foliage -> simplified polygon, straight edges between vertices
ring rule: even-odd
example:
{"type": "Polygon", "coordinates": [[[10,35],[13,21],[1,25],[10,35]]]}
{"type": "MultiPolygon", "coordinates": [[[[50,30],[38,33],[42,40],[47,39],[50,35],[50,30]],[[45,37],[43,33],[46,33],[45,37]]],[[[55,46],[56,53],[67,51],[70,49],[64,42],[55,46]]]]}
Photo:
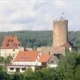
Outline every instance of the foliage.
{"type": "MultiPolygon", "coordinates": [[[[67,52],[65,56],[61,56],[60,60],[58,64],[58,67],[54,69],[50,69],[48,68],[40,70],[34,72],[30,69],[26,70],[23,74],[18,73],[12,74],[7,74],[7,72],[5,72],[4,67],[0,66],[0,80],[80,80],[80,53],[78,53],[80,50],[80,31],[77,31],[75,32],[72,31],[67,34],[69,34],[68,37],[69,42],[70,42],[74,45],[72,46],[76,46],[74,48],[75,52],[74,50],[75,53],[68,53],[67,49],[66,52],[67,52]],[[75,51],[78,50],[78,52],[75,51]]],[[[18,39],[21,41],[22,45],[22,46],[27,47],[31,47],[35,49],[36,47],[45,46],[51,46],[52,44],[52,33],[53,35],[52,31],[16,31],[12,32],[0,32],[0,46],[3,40],[4,36],[11,35],[18,36],[18,39]]],[[[8,57],[4,60],[4,58],[2,57],[0,57],[0,63],[5,63],[3,62],[10,63],[12,59],[10,56],[8,57]]]]}
{"type": "Polygon", "coordinates": [[[13,56],[9,56],[5,59],[5,63],[6,63],[10,64],[13,58],[11,57],[13,56]]]}
{"type": "Polygon", "coordinates": [[[0,46],[4,38],[4,36],[14,35],[15,37],[15,35],[19,37],[18,38],[21,42],[22,46],[27,47],[33,47],[31,48],[36,47],[45,46],[53,44],[52,43],[52,31],[16,31],[12,32],[0,32],[0,46]]]}
{"type": "Polygon", "coordinates": [[[4,63],[4,57],[1,57],[0,55],[0,63],[4,63]]]}
{"type": "MultiPolygon", "coordinates": [[[[0,46],[3,40],[4,36],[14,35],[15,37],[15,35],[19,37],[18,38],[21,42],[22,46],[27,47],[33,47],[31,48],[35,47],[46,46],[50,46],[54,43],[52,43],[53,39],[53,32],[51,31],[28,31],[24,30],[26,31],[20,31],[6,32],[0,32],[0,46]]],[[[72,31],[68,32],[68,39],[71,44],[73,44],[74,48],[74,50],[76,50],[80,51],[80,36],[79,38],[80,34],[80,31],[77,31],[73,32],[75,31],[72,31]]]]}
{"type": "Polygon", "coordinates": [[[79,53],[66,53],[66,55],[61,57],[61,58],[58,64],[58,67],[57,67],[57,73],[58,75],[57,75],[59,80],[77,80],[77,78],[80,79],[80,77],[78,76],[79,75],[78,73],[79,73],[80,70],[79,69],[80,69],[80,54],[79,53]],[[79,70],[79,71],[78,71],[79,70]]]}
{"type": "Polygon", "coordinates": [[[31,69],[31,68],[26,69],[26,70],[22,75],[21,73],[7,74],[4,70],[2,66],[0,66],[0,80],[80,80],[80,53],[69,53],[69,52],[64,55],[66,56],[62,56],[61,55],[60,60],[58,64],[57,68],[52,69],[54,68],[42,68],[41,70],[37,70],[33,72],[31,69]]]}
{"type": "Polygon", "coordinates": [[[10,79],[15,80],[23,80],[23,75],[20,73],[11,74],[14,76],[10,79]]]}

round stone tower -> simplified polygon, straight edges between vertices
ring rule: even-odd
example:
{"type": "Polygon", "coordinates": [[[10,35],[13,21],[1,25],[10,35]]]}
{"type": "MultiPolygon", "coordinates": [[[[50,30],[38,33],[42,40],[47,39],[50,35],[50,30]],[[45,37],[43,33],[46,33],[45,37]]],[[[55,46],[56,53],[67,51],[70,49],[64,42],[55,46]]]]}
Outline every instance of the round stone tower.
{"type": "Polygon", "coordinates": [[[68,38],[68,20],[66,20],[62,18],[59,20],[54,20],[53,23],[53,46],[55,47],[59,47],[66,43],[68,38]]]}

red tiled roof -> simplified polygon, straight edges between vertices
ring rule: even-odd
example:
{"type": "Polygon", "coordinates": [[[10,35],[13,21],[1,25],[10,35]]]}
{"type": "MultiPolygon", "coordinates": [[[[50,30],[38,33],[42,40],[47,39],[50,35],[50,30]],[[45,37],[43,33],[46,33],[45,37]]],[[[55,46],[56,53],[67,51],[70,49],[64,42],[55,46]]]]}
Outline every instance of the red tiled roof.
{"type": "Polygon", "coordinates": [[[39,62],[46,62],[50,59],[51,55],[47,54],[42,54],[39,60],[39,62]]]}
{"type": "Polygon", "coordinates": [[[17,36],[5,36],[1,46],[1,48],[6,49],[15,49],[17,48],[21,45],[20,40],[19,42],[17,36]]]}
{"type": "Polygon", "coordinates": [[[14,61],[15,62],[34,62],[37,58],[39,52],[35,51],[20,51],[16,57],[14,61]]]}

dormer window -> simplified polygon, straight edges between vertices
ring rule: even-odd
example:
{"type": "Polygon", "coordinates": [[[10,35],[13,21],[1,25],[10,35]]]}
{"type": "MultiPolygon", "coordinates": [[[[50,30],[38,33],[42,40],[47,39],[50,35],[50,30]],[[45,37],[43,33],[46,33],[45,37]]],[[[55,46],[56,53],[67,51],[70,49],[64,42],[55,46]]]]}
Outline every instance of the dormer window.
{"type": "Polygon", "coordinates": [[[15,45],[16,46],[17,46],[16,42],[15,45]]]}
{"type": "Polygon", "coordinates": [[[10,42],[10,39],[7,41],[10,42]]]}
{"type": "Polygon", "coordinates": [[[13,42],[13,39],[10,41],[13,42]]]}
{"type": "Polygon", "coordinates": [[[21,45],[19,44],[18,44],[19,46],[21,45]]]}
{"type": "Polygon", "coordinates": [[[9,46],[9,44],[6,44],[6,46],[9,46]]]}

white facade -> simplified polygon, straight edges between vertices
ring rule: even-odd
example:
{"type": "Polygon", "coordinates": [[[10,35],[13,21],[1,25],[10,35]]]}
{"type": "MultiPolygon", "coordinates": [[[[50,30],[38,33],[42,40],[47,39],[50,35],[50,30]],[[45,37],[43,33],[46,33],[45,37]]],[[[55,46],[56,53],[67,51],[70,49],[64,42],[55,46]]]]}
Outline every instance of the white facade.
{"type": "Polygon", "coordinates": [[[21,65],[23,66],[17,65],[10,65],[12,66],[7,66],[7,72],[10,73],[20,72],[21,73],[25,72],[25,70],[28,70],[26,69],[31,68],[34,73],[35,69],[35,66],[29,66],[21,65]]]}
{"type": "Polygon", "coordinates": [[[56,68],[57,66],[57,64],[48,64],[47,67],[52,68],[56,68]]]}
{"type": "Polygon", "coordinates": [[[32,66],[38,66],[36,65],[41,66],[41,62],[33,61],[35,62],[13,62],[13,65],[21,65],[32,66]]]}
{"type": "Polygon", "coordinates": [[[18,53],[20,52],[18,51],[23,51],[24,49],[25,48],[21,47],[17,49],[0,49],[0,56],[3,57],[12,56],[13,57],[18,53]]]}

